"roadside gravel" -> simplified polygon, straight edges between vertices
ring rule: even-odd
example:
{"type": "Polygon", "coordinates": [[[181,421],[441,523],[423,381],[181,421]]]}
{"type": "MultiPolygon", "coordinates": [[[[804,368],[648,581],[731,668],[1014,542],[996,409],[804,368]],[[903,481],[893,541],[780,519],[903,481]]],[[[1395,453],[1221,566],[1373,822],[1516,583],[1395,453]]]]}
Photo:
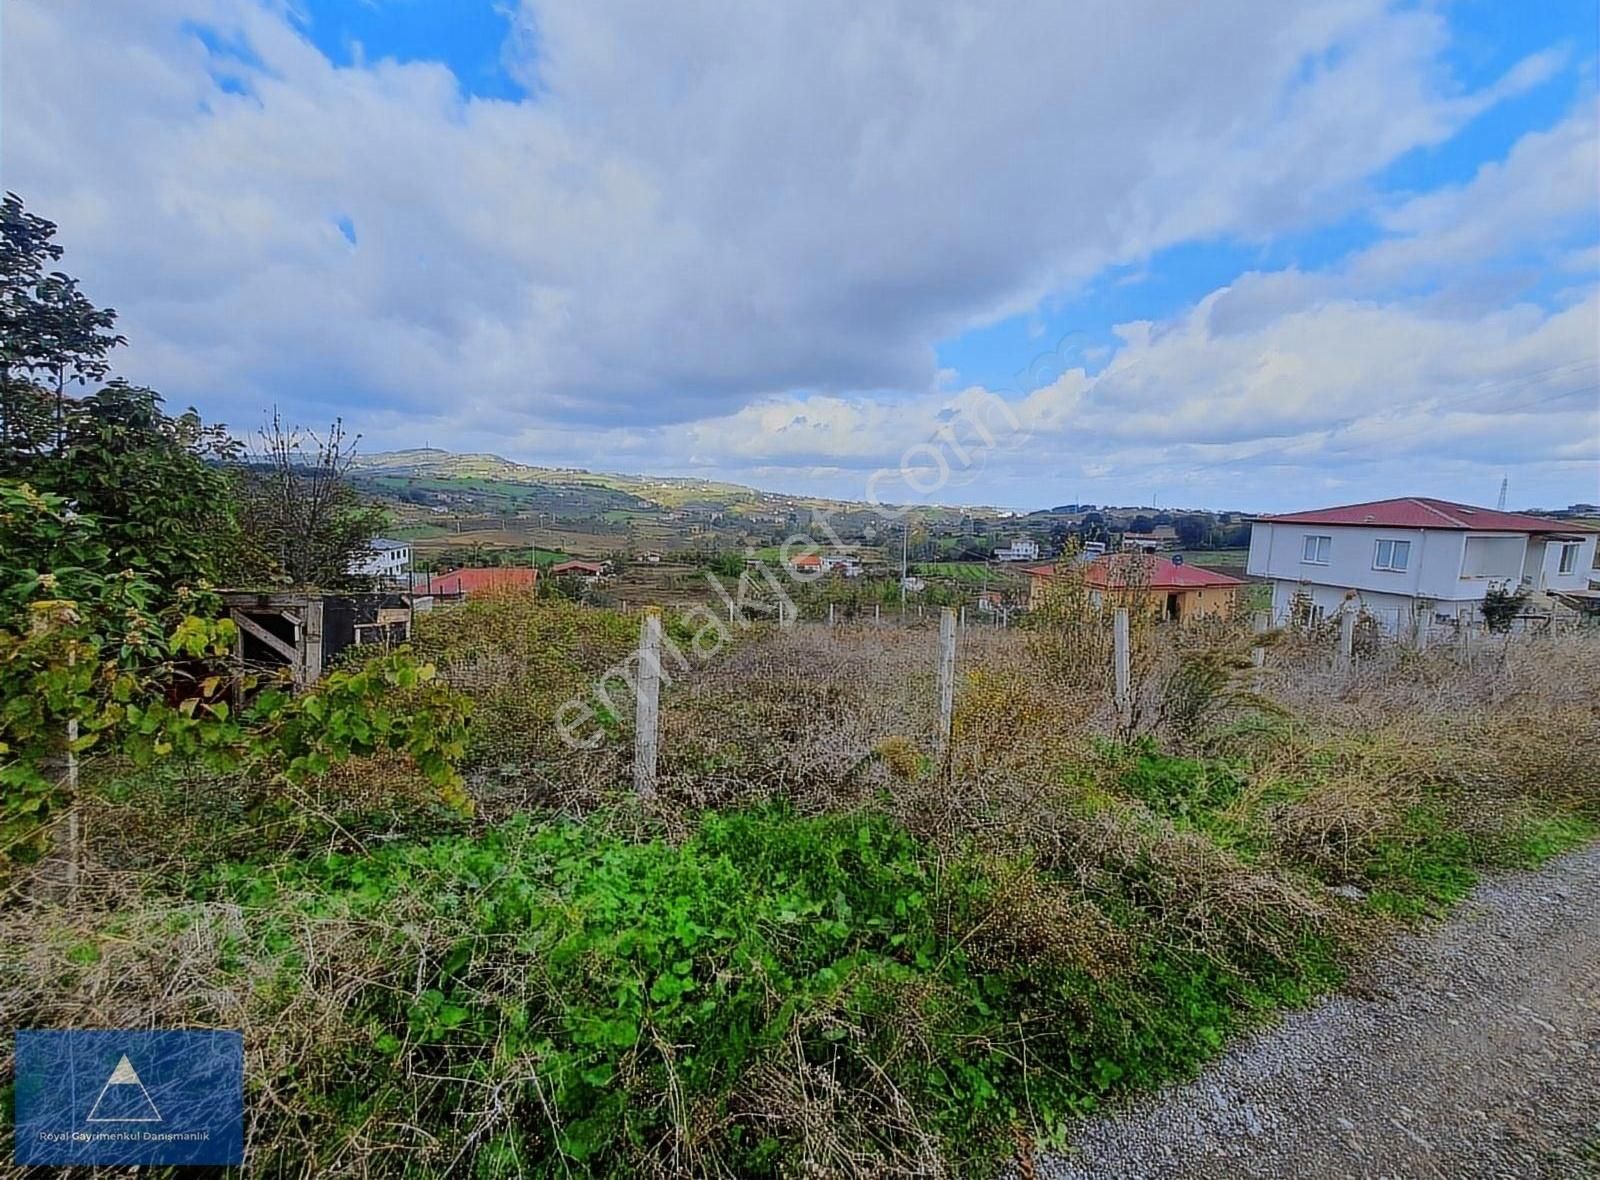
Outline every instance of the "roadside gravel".
{"type": "Polygon", "coordinates": [[[1242,1042],[1191,1083],[1167,1088],[1082,1126],[1070,1153],[1037,1161],[1041,1180],[1315,1178],[1493,1180],[1600,1177],[1600,845],[1561,857],[1540,870],[1485,882],[1445,923],[1401,939],[1337,995],[1242,1042]]]}

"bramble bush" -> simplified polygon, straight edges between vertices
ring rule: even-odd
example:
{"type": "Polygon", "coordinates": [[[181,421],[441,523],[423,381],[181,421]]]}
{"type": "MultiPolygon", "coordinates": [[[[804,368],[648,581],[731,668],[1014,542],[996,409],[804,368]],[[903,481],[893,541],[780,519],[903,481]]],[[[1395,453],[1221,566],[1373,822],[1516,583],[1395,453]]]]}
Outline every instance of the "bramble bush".
{"type": "Polygon", "coordinates": [[[256,689],[255,677],[236,684],[225,664],[236,637],[232,621],[207,616],[217,601],[204,585],[164,593],[139,568],[118,568],[93,519],[72,511],[60,497],[37,492],[26,483],[0,482],[0,863],[34,860],[44,847],[48,826],[68,800],[61,782],[60,761],[65,755],[119,749],[140,765],[165,758],[191,759],[220,772],[242,771],[263,784],[303,781],[348,758],[390,749],[406,753],[454,807],[469,808],[455,764],[465,750],[468,702],[437,679],[435,670],[403,648],[325,677],[312,691],[296,698],[270,685],[237,713],[228,702],[229,689],[256,689]],[[77,737],[69,742],[68,722],[76,722],[77,737]]]}

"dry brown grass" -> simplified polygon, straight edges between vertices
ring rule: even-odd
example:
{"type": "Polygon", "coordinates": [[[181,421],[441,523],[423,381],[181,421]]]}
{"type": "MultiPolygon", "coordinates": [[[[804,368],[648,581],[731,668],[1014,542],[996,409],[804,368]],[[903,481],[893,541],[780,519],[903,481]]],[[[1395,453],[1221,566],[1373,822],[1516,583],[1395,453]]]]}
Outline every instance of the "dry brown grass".
{"type": "MultiPolygon", "coordinates": [[[[1455,831],[1486,842],[1555,806],[1600,820],[1600,632],[1492,640],[1471,655],[1446,645],[1421,653],[1379,643],[1347,669],[1334,658],[1331,634],[1252,636],[1241,620],[1184,628],[1136,627],[1134,726],[1123,730],[1111,703],[1109,628],[1085,615],[1028,631],[969,628],[962,636],[951,756],[937,757],[934,628],[858,625],[772,630],[679,677],[663,698],[661,798],[645,820],[642,809],[606,811],[610,823],[687,832],[699,810],[783,797],[802,813],[881,806],[943,856],[975,850],[1001,881],[986,910],[960,937],[981,966],[1116,981],[1152,952],[1197,953],[1228,971],[1265,960],[1289,964],[1310,935],[1349,939],[1363,921],[1323,886],[1357,880],[1381,846],[1414,838],[1410,817],[1427,806],[1455,831]],[[1129,736],[1172,752],[1227,760],[1241,781],[1236,795],[1197,817],[1130,792],[1129,736]],[[1202,663],[1223,671],[1200,684],[1200,707],[1173,704],[1174,680],[1202,663]],[[1238,657],[1260,642],[1269,650],[1259,673],[1238,657]]],[[[347,1019],[353,998],[376,991],[414,998],[454,947],[474,945],[474,959],[505,964],[476,985],[501,997],[529,988],[529,972],[504,947],[478,948],[470,922],[442,920],[436,904],[388,913],[386,931],[409,939],[403,965],[379,951],[387,942],[344,913],[324,912],[292,933],[301,956],[292,980],[264,970],[238,986],[238,961],[253,962],[254,915],[236,906],[152,900],[152,879],[264,848],[302,850],[286,831],[229,811],[228,784],[193,782],[90,804],[91,862],[79,906],[25,905],[0,914],[0,1009],[38,1025],[85,1027],[209,1026],[247,1029],[248,1074],[264,1086],[251,1110],[307,1175],[396,1175],[398,1154],[443,1172],[452,1165],[424,1130],[447,1080],[414,1053],[403,1099],[385,1106],[385,1122],[353,1127],[328,1113],[309,1085],[360,1087],[369,1034],[347,1019]]],[[[808,1012],[786,1052],[753,1067],[724,1111],[670,1094],[676,1133],[640,1149],[636,1175],[727,1175],[711,1144],[729,1124],[770,1128],[797,1147],[796,1175],[946,1175],[948,1165],[882,1066],[930,1054],[931,984],[907,981],[891,1017],[839,1005],[808,1012]],[[839,1052],[820,1063],[803,1041],[822,1022],[839,1052]]],[[[501,719],[545,728],[489,743],[473,778],[483,823],[531,806],[593,811],[628,789],[627,729],[601,750],[569,759],[546,741],[552,685],[535,683],[547,657],[535,636],[488,644],[457,622],[446,671],[497,703],[501,719]]],[[[364,815],[363,826],[315,824],[319,840],[347,848],[397,832],[413,787],[393,766],[373,762],[324,781],[309,798],[322,816],[364,815]]],[[[509,1118],[539,1117],[504,1103],[533,1067],[527,1060],[486,1062],[476,1099],[457,1111],[469,1147],[509,1118]]],[[[583,651],[589,664],[618,647],[618,632],[600,631],[583,651]]],[[[639,1053],[670,1061],[674,1045],[644,1043],[639,1053]]]]}

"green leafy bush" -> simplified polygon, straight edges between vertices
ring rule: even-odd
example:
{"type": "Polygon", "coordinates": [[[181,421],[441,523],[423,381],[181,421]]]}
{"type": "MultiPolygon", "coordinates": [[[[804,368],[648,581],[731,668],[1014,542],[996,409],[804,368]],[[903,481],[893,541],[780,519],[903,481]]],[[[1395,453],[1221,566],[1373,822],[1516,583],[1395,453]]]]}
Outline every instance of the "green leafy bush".
{"type": "MultiPolygon", "coordinates": [[[[252,1102],[256,1166],[324,1167],[359,1156],[368,1175],[432,1175],[462,1157],[484,1176],[572,1171],[614,1177],[683,1172],[764,1176],[804,1169],[921,1172],[954,1165],[964,1175],[992,1170],[1019,1121],[1043,1134],[1117,1090],[1191,1068],[1255,1009],[1300,998],[1332,969],[1331,946],[1308,941],[1300,958],[1243,972],[1142,938],[1142,915],[1129,908],[1114,922],[1074,887],[1039,871],[973,853],[942,855],[877,813],[802,818],[768,809],[710,817],[680,845],[609,835],[606,818],[541,826],[518,819],[482,834],[277,866],[221,868],[180,923],[134,934],[116,917],[98,937],[64,946],[57,997],[72,976],[103,972],[131,938],[149,963],[163,962],[167,939],[212,948],[217,983],[239,995],[273,1103],[252,1102]]],[[[209,997],[162,1018],[217,1019],[209,997]]]]}

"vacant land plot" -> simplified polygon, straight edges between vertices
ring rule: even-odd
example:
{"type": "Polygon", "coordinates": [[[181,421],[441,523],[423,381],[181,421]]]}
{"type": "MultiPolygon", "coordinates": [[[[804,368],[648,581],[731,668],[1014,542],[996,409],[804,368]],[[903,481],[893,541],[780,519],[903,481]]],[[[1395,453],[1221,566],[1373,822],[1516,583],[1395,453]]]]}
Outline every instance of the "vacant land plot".
{"type": "Polygon", "coordinates": [[[1376,649],[1343,667],[1325,635],[1251,636],[1247,625],[1133,626],[1131,700],[1117,709],[1105,621],[1064,612],[1013,630],[969,629],[960,636],[952,737],[939,737],[936,627],[753,624],[707,646],[704,624],[668,612],[658,796],[641,802],[629,792],[633,718],[623,667],[639,633],[637,617],[512,594],[470,602],[421,621],[417,649],[476,706],[463,760],[473,812],[447,808],[403,756],[361,759],[292,790],[183,768],[139,769],[112,757],[87,762],[87,882],[71,904],[20,894],[0,915],[0,1006],[21,1025],[192,1025],[245,1029],[252,1168],[264,1174],[378,1176],[977,1176],[1067,1142],[1073,1126],[1136,1089],[1182,1077],[1272,1013],[1333,988],[1385,932],[1449,908],[1488,870],[1533,864],[1592,838],[1600,815],[1600,636],[1517,637],[1461,651],[1376,649]],[[570,744],[570,701],[589,711],[570,744]]]}

